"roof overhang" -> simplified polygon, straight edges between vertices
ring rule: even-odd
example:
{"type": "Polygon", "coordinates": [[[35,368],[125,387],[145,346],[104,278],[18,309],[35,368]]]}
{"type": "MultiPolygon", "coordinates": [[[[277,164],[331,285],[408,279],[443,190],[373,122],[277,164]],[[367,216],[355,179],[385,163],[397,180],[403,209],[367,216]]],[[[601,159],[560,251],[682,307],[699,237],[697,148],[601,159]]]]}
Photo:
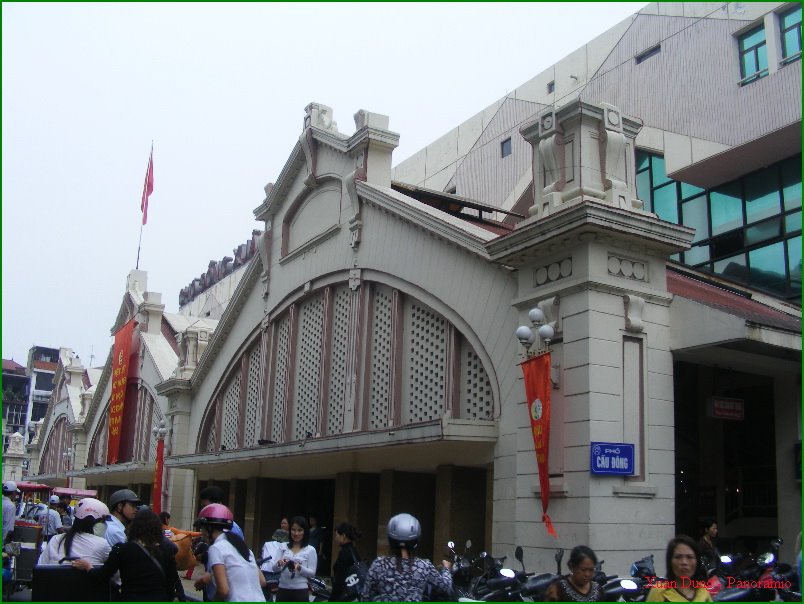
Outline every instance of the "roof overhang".
{"type": "Polygon", "coordinates": [[[71,477],[85,478],[89,482],[94,485],[107,484],[117,484],[121,482],[132,483],[142,482],[150,483],[153,479],[155,463],[150,461],[148,462],[130,462],[108,465],[90,467],[79,470],[70,471],[66,474],[71,477]]]}
{"type": "Polygon", "coordinates": [[[757,374],[772,375],[787,371],[799,372],[801,367],[801,333],[755,323],[744,318],[692,300],[676,296],[671,304],[671,350],[675,359],[711,366],[727,366],[757,374]]]}
{"type": "Polygon", "coordinates": [[[215,477],[224,467],[228,476],[260,476],[268,478],[313,478],[330,477],[340,472],[358,472],[377,473],[390,467],[403,471],[431,471],[439,465],[450,464],[481,467],[491,463],[498,436],[498,426],[496,421],[444,419],[368,432],[361,432],[239,449],[166,457],[165,467],[197,469],[200,479],[215,477]]]}
{"type": "Polygon", "coordinates": [[[688,165],[669,174],[670,178],[704,188],[710,188],[734,180],[739,177],[802,152],[802,125],[801,120],[746,143],[729,149],[688,165]]]}

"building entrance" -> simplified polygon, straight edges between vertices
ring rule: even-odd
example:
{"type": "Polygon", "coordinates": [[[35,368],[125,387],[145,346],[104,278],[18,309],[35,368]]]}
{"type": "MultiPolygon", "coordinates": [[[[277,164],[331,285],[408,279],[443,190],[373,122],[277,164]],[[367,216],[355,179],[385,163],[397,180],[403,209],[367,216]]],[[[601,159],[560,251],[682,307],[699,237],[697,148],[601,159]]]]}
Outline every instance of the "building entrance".
{"type": "Polygon", "coordinates": [[[769,540],[778,536],[777,485],[773,380],[763,376],[682,362],[675,363],[675,456],[676,478],[676,531],[700,538],[703,520],[713,518],[719,526],[719,549],[724,552],[757,552],[766,548],[769,540]]]}

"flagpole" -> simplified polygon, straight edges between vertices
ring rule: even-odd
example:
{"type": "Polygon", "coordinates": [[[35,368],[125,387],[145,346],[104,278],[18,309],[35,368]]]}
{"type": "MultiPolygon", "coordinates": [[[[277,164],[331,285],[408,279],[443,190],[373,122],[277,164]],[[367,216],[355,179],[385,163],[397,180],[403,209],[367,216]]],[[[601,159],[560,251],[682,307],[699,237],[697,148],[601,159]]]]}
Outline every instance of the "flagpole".
{"type": "Polygon", "coordinates": [[[138,246],[136,263],[135,268],[135,270],[138,270],[139,260],[140,256],[141,242],[143,230],[143,225],[141,222],[141,229],[140,227],[138,246]]]}

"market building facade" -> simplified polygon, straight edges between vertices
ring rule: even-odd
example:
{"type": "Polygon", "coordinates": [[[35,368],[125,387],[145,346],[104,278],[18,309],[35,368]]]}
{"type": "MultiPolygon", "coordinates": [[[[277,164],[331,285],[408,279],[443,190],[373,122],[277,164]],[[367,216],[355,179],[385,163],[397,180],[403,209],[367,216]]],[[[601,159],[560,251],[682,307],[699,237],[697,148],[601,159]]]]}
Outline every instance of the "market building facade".
{"type": "MultiPolygon", "coordinates": [[[[383,549],[385,520],[401,510],[418,515],[426,531],[421,553],[438,556],[447,539],[511,557],[515,544],[525,547],[527,569],[551,569],[553,549],[587,543],[617,572],[648,553],[660,554],[675,532],[695,532],[702,516],[715,516],[730,546],[747,548],[777,534],[786,538],[786,558],[800,528],[800,403],[801,71],[792,44],[797,5],[800,57],[800,4],[740,5],[665,3],[649,6],[395,168],[391,156],[399,140],[385,116],[360,110],[353,135],[338,131],[331,108],[313,102],[306,109],[301,137],[257,210],[252,258],[232,273],[221,272],[217,299],[208,284],[182,292],[183,312],[166,314],[159,295],[147,291],[144,273],[132,271],[114,329],[136,319],[120,463],[104,463],[112,357],[95,383],[55,401],[36,446],[44,477],[68,441],[78,459],[66,475],[105,494],[119,486],[135,486],[147,499],[153,475],[156,429],[163,420],[167,431],[162,505],[187,526],[197,511],[197,492],[208,483],[220,484],[253,547],[270,536],[283,514],[315,514],[326,527],[347,519],[363,528],[365,554],[383,549]],[[536,338],[530,349],[551,352],[549,511],[559,539],[549,537],[542,521],[541,486],[520,364],[525,353],[513,333],[538,307],[553,332],[549,342],[536,338]],[[629,475],[593,472],[593,442],[632,446],[629,475]],[[765,64],[751,65],[747,43],[756,44],[758,27],[768,50],[765,64]]],[[[57,390],[70,373],[67,364],[56,373],[57,390]]]]}

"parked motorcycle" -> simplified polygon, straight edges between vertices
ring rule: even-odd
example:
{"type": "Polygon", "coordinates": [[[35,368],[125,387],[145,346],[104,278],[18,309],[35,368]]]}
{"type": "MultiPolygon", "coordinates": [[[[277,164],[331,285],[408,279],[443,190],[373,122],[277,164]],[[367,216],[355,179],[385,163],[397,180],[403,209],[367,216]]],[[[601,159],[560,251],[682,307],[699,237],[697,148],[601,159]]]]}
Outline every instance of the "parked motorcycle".
{"type": "Polygon", "coordinates": [[[547,590],[551,585],[561,577],[561,562],[563,558],[564,549],[557,549],[554,555],[554,559],[556,563],[556,573],[544,573],[533,576],[528,579],[521,590],[523,596],[527,597],[535,601],[543,600],[547,590]]]}
{"type": "Polygon", "coordinates": [[[795,571],[790,565],[778,562],[778,552],[783,541],[780,537],[771,541],[769,551],[762,554],[739,570],[730,575],[724,574],[729,567],[728,561],[724,561],[720,574],[716,573],[712,576],[707,584],[707,589],[712,593],[714,601],[802,601],[795,571]]]}

